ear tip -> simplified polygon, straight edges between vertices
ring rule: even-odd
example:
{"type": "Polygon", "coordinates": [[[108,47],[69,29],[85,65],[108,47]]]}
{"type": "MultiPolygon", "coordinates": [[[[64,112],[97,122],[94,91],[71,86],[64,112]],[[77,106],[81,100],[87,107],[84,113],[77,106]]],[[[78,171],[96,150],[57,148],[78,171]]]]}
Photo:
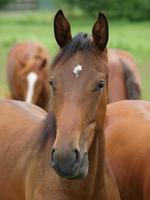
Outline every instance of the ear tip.
{"type": "Polygon", "coordinates": [[[56,14],[55,16],[62,15],[60,16],[64,16],[64,14],[62,10],[63,9],[59,9],[56,14]]]}
{"type": "Polygon", "coordinates": [[[98,18],[101,19],[103,19],[107,21],[107,18],[105,14],[101,12],[99,12],[98,18]]]}

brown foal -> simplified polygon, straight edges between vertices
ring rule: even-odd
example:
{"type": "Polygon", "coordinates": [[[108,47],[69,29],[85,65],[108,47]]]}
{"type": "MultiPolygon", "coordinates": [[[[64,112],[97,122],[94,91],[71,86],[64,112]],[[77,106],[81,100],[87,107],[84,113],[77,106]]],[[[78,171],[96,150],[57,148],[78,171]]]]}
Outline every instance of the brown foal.
{"type": "Polygon", "coordinates": [[[9,99],[10,98],[17,100],[25,101],[28,103],[32,103],[37,105],[41,107],[46,110],[48,109],[48,105],[50,94],[50,92],[48,82],[48,75],[49,71],[48,66],[48,53],[46,49],[40,44],[38,43],[28,42],[24,42],[22,43],[18,43],[12,47],[9,53],[7,63],[7,74],[8,84],[10,91],[9,99]]]}
{"type": "Polygon", "coordinates": [[[103,127],[105,119],[107,100],[107,90],[108,68],[106,44],[108,39],[108,24],[106,18],[103,14],[99,14],[99,16],[93,27],[92,34],[93,38],[86,34],[80,33],[73,38],[71,36],[71,31],[69,23],[60,9],[55,16],[54,27],[56,40],[61,49],[51,65],[50,82],[52,92],[51,107],[48,115],[37,107],[32,105],[28,105],[22,102],[9,101],[1,102],[0,107],[1,118],[0,125],[0,164],[0,175],[1,179],[0,190],[0,199],[11,200],[82,200],[120,200],[117,186],[105,158],[105,140],[103,127]]]}

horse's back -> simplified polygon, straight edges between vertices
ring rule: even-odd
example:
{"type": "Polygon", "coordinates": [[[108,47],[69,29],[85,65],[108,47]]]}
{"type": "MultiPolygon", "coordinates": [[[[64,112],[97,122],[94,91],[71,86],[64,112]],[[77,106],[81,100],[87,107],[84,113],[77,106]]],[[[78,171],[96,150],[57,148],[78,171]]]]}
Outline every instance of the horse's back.
{"type": "Polygon", "coordinates": [[[15,101],[11,100],[5,101],[0,101],[0,175],[1,179],[0,184],[0,199],[8,199],[7,195],[13,199],[10,200],[15,200],[24,199],[24,193],[25,179],[26,171],[30,162],[31,147],[34,145],[35,139],[39,133],[42,121],[43,121],[46,115],[46,112],[34,105],[24,103],[24,102],[15,101]]]}
{"type": "Polygon", "coordinates": [[[4,100],[0,101],[0,143],[1,143],[5,142],[1,139],[3,138],[8,139],[8,143],[11,140],[7,138],[12,136],[11,141],[15,139],[12,138],[17,137],[15,138],[22,136],[26,138],[28,134],[28,133],[24,133],[24,129],[26,131],[27,128],[28,132],[33,129],[31,128],[39,125],[44,119],[47,114],[46,113],[44,110],[32,104],[28,104],[20,101],[8,100],[4,100]]]}
{"type": "Polygon", "coordinates": [[[109,70],[109,76],[108,93],[108,101],[109,103],[112,102],[124,99],[127,95],[126,92],[126,88],[124,82],[124,78],[123,69],[120,63],[118,55],[116,51],[111,49],[108,52],[109,70]]]}
{"type": "Polygon", "coordinates": [[[105,129],[106,133],[106,149],[109,162],[116,179],[121,194],[122,200],[145,200],[150,199],[150,193],[148,188],[150,187],[150,172],[149,167],[150,163],[150,159],[148,159],[150,150],[149,146],[150,144],[150,103],[143,101],[133,101],[123,101],[111,104],[108,107],[105,129]]]}
{"type": "Polygon", "coordinates": [[[11,100],[0,100],[0,115],[1,121],[0,119],[0,124],[3,125],[5,121],[13,121],[17,122],[18,120],[20,121],[21,119],[34,120],[40,120],[44,118],[46,114],[46,112],[44,110],[37,106],[33,104],[26,103],[21,101],[11,100]]]}
{"type": "Polygon", "coordinates": [[[140,82],[141,82],[139,73],[137,69],[137,65],[136,62],[132,56],[132,55],[125,51],[121,50],[116,50],[120,58],[120,59],[125,60],[125,61],[130,68],[130,69],[134,74],[136,82],[140,84],[140,82]]]}
{"type": "Polygon", "coordinates": [[[141,94],[140,93],[140,76],[138,72],[137,66],[135,61],[129,53],[125,51],[117,49],[109,49],[108,53],[109,69],[109,80],[108,91],[109,89],[108,97],[108,101],[109,103],[121,100],[128,99],[139,99],[141,94]]]}
{"type": "MultiPolygon", "coordinates": [[[[128,67],[129,66],[131,71],[133,71],[138,82],[140,82],[140,77],[138,72],[137,69],[136,61],[134,59],[131,54],[126,51],[118,49],[109,49],[108,53],[109,59],[109,63],[112,64],[110,63],[114,63],[118,62],[119,59],[122,60],[127,63],[128,67]]],[[[114,66],[109,66],[112,67],[114,66]]]]}

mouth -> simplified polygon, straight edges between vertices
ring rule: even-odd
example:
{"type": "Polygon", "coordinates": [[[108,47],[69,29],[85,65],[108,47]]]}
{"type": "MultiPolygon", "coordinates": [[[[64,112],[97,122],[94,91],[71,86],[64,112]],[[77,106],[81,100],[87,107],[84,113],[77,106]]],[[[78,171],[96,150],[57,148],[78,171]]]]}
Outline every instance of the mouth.
{"type": "Polygon", "coordinates": [[[89,167],[88,155],[89,154],[85,153],[79,165],[78,166],[68,167],[64,166],[62,167],[61,165],[61,167],[57,165],[52,165],[53,168],[59,176],[65,179],[70,180],[77,180],[82,179],[86,177],[88,173],[88,165],[89,167]]]}

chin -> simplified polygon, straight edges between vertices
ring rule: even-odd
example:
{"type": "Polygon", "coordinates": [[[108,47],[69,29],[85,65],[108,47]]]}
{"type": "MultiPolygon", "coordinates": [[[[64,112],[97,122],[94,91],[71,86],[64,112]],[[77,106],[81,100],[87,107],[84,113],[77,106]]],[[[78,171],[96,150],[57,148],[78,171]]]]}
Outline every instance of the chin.
{"type": "Polygon", "coordinates": [[[70,177],[66,177],[67,180],[78,180],[86,178],[86,177],[88,173],[88,165],[83,165],[85,166],[79,166],[81,167],[77,170],[77,174],[76,172],[75,176],[70,177]]]}
{"type": "Polygon", "coordinates": [[[57,166],[53,167],[57,174],[58,175],[63,178],[69,180],[78,180],[86,178],[87,174],[88,174],[89,164],[87,153],[83,158],[79,166],[74,168],[60,168],[57,166]]]}

